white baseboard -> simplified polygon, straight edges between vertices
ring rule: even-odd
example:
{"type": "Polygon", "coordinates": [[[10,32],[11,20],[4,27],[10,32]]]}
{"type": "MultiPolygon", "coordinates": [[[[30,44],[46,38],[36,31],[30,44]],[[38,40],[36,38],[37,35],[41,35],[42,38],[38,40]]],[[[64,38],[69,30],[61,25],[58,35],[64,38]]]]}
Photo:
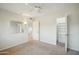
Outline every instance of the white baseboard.
{"type": "Polygon", "coordinates": [[[41,40],[39,41],[47,43],[49,44],[56,45],[56,43],[54,42],[49,42],[41,40]]]}

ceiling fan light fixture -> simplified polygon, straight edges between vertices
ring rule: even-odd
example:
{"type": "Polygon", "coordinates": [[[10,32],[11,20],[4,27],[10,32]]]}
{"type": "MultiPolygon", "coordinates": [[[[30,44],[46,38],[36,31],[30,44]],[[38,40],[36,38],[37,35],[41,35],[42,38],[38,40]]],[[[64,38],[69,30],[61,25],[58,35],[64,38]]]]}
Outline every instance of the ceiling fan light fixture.
{"type": "Polygon", "coordinates": [[[36,11],[39,12],[41,11],[41,7],[39,6],[34,6],[36,11]]]}

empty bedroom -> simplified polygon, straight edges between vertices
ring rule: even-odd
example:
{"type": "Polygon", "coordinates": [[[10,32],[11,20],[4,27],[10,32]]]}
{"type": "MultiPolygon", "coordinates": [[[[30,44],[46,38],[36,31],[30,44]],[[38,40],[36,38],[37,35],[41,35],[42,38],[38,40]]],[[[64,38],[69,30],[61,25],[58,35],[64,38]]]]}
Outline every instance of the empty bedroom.
{"type": "Polygon", "coordinates": [[[0,55],[79,55],[79,3],[0,3],[0,55]]]}

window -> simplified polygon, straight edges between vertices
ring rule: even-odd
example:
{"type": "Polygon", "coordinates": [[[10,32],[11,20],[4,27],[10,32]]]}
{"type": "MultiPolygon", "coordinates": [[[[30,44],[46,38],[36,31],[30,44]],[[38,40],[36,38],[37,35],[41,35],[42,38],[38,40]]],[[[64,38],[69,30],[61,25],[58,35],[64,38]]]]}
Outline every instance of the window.
{"type": "Polygon", "coordinates": [[[11,21],[10,25],[11,23],[11,29],[13,30],[10,30],[14,33],[20,33],[24,32],[23,25],[23,23],[21,22],[15,21],[11,21]]]}

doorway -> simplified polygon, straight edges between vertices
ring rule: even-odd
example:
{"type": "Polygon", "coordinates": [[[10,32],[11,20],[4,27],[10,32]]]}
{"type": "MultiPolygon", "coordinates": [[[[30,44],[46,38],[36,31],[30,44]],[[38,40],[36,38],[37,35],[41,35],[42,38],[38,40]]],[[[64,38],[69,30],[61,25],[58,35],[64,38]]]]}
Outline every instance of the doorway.
{"type": "Polygon", "coordinates": [[[36,40],[40,40],[40,21],[36,20],[34,20],[32,24],[33,31],[32,35],[33,33],[33,39],[36,40]]]}
{"type": "Polygon", "coordinates": [[[68,32],[67,27],[67,17],[68,16],[64,17],[57,18],[57,45],[58,45],[65,48],[65,52],[67,52],[67,43],[68,35],[66,34],[68,34],[67,30],[68,32]]]}

